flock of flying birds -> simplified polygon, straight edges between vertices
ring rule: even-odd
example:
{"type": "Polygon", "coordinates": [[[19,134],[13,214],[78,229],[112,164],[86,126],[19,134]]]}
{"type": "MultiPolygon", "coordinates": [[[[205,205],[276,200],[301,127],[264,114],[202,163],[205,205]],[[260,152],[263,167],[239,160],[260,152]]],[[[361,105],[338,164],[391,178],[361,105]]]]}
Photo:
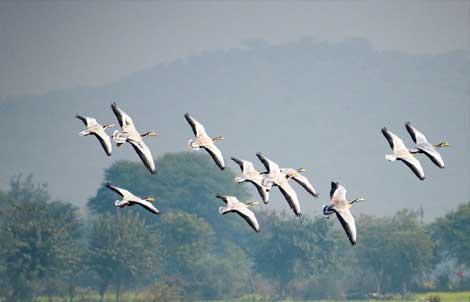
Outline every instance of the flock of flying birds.
{"type": "MultiPolygon", "coordinates": [[[[250,182],[255,186],[264,203],[268,203],[270,190],[274,187],[278,188],[297,217],[301,216],[299,200],[295,191],[288,181],[292,178],[316,199],[319,195],[308,179],[301,174],[306,169],[281,168],[274,162],[260,153],[255,154],[267,170],[263,172],[257,171],[252,162],[232,157],[230,158],[240,167],[242,174],[234,179],[239,183],[250,182]]],[[[93,118],[76,115],[86,126],[86,130],[78,133],[82,136],[94,135],[98,139],[107,155],[111,157],[112,147],[111,138],[118,148],[127,142],[132,146],[148,170],[154,175],[158,172],[150,150],[144,141],[145,137],[158,135],[154,130],[141,134],[136,128],[132,118],[114,103],[111,107],[121,127],[121,131],[115,130],[111,137],[105,132],[107,128],[114,127],[114,124],[101,125],[93,118]]],[[[386,160],[391,161],[399,160],[406,164],[421,181],[425,179],[423,168],[414,154],[425,154],[435,164],[440,168],[444,168],[444,162],[437,149],[450,146],[446,141],[433,146],[423,134],[407,122],[405,126],[416,146],[412,149],[408,149],[402,140],[396,135],[384,127],[381,131],[389,143],[393,153],[385,156],[386,160]]],[[[356,245],[356,230],[355,221],[350,209],[354,203],[366,200],[358,197],[350,202],[346,199],[346,189],[337,182],[331,182],[330,199],[330,204],[323,206],[323,213],[327,219],[332,215],[336,215],[352,245],[356,245]]],[[[189,148],[196,150],[203,148],[208,152],[219,168],[223,170],[225,166],[224,157],[214,142],[224,140],[223,136],[212,138],[208,135],[203,125],[186,113],[185,118],[192,128],[195,138],[188,141],[189,148]]],[[[256,202],[241,202],[234,196],[226,196],[217,193],[215,196],[225,202],[227,206],[218,208],[221,214],[236,213],[242,217],[251,227],[254,231],[259,232],[260,227],[255,215],[249,208],[260,203],[256,202]]],[[[124,189],[112,185],[108,183],[107,187],[121,196],[122,200],[115,200],[115,206],[121,208],[129,206],[138,205],[155,214],[159,214],[158,209],[151,203],[156,200],[150,197],[144,198],[139,197],[124,189]]]]}

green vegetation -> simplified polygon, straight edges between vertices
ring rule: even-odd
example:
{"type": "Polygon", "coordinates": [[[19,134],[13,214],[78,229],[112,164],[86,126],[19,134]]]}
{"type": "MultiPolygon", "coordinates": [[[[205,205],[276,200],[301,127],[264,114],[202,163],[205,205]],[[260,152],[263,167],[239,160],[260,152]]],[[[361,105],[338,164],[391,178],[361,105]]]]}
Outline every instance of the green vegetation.
{"type": "Polygon", "coordinates": [[[60,297],[69,301],[160,301],[223,300],[228,301],[319,300],[350,299],[363,300],[385,299],[415,301],[468,301],[470,285],[469,263],[470,225],[470,203],[464,204],[454,211],[429,224],[422,224],[416,214],[409,210],[402,210],[389,217],[357,216],[358,244],[352,248],[336,220],[319,217],[296,218],[291,214],[255,209],[262,231],[257,234],[237,215],[220,215],[217,210],[222,203],[214,197],[215,193],[234,194],[244,200],[249,198],[251,186],[235,184],[233,171],[220,171],[206,154],[178,153],[164,155],[158,160],[161,176],[151,176],[141,164],[125,161],[116,162],[106,172],[104,181],[126,188],[141,196],[149,195],[157,199],[156,204],[162,214],[156,216],[139,207],[116,209],[113,202],[119,196],[103,187],[88,202],[89,215],[81,215],[77,208],[68,203],[51,200],[47,187],[35,184],[31,176],[13,178],[8,192],[0,192],[0,301],[53,301],[60,297]]]}

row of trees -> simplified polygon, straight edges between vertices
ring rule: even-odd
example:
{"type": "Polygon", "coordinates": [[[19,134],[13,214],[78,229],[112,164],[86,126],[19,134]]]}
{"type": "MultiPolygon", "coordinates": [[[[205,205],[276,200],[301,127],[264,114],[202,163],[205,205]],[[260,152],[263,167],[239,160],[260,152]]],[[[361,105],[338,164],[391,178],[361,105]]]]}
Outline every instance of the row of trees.
{"type": "Polygon", "coordinates": [[[114,292],[116,301],[120,301],[123,292],[145,293],[147,301],[176,301],[180,300],[264,297],[268,298],[291,297],[303,299],[350,297],[362,298],[369,294],[400,293],[404,295],[411,290],[470,288],[467,270],[470,264],[470,202],[427,226],[420,223],[415,212],[403,210],[390,217],[359,216],[357,222],[360,238],[356,247],[352,248],[336,221],[317,217],[294,218],[288,213],[256,211],[263,231],[255,233],[236,215],[219,215],[216,210],[221,203],[213,196],[216,191],[249,199],[248,187],[233,183],[233,172],[217,170],[207,157],[191,153],[166,154],[159,161],[160,173],[166,177],[150,176],[140,164],[125,161],[117,162],[106,171],[105,181],[130,189],[138,195],[151,195],[157,198],[157,206],[163,214],[155,216],[138,207],[115,210],[112,201],[118,196],[105,188],[99,189],[97,195],[89,200],[87,215],[71,204],[51,200],[46,186],[35,184],[32,177],[12,179],[9,191],[0,195],[0,296],[7,301],[34,301],[38,296],[75,298],[77,290],[95,292],[102,299],[106,293],[114,292]]]}

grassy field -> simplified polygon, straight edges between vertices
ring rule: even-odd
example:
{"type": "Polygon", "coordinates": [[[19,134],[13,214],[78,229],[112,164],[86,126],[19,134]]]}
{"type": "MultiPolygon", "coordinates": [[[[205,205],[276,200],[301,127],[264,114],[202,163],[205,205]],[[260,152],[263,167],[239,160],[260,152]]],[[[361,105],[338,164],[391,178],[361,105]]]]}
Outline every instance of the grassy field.
{"type": "MultiPolygon", "coordinates": [[[[470,302],[470,291],[465,292],[433,292],[414,294],[410,294],[405,301],[408,302],[438,301],[443,302],[470,302]],[[433,296],[436,300],[432,300],[433,296]]],[[[241,299],[213,300],[195,301],[198,302],[272,302],[341,302],[347,301],[362,302],[381,302],[385,301],[396,302],[402,302],[402,301],[399,295],[394,295],[392,300],[348,300],[344,299],[340,300],[306,300],[288,299],[282,300],[268,299],[258,296],[249,296],[241,299]]],[[[143,295],[132,293],[124,293],[121,298],[121,302],[149,302],[148,298],[143,295]]],[[[75,297],[74,301],[79,302],[95,302],[99,301],[99,297],[96,293],[79,294],[75,297]]],[[[108,293],[105,297],[105,302],[110,302],[115,301],[115,295],[108,293]]],[[[45,302],[49,300],[46,297],[42,297],[36,300],[39,302],[45,302]]],[[[62,301],[61,298],[56,297],[53,301],[62,301]]]]}
{"type": "MultiPolygon", "coordinates": [[[[405,301],[408,302],[421,302],[425,301],[438,302],[436,301],[445,302],[470,302],[470,291],[465,292],[433,292],[414,294],[410,294],[405,301]],[[434,298],[435,300],[431,299],[434,298]]],[[[381,302],[385,301],[394,302],[404,302],[398,294],[393,296],[393,299],[389,300],[349,300],[345,299],[335,300],[298,300],[294,299],[278,300],[270,300],[260,299],[261,297],[256,298],[252,299],[248,298],[247,299],[231,300],[207,301],[196,301],[199,302],[250,302],[254,301],[265,302],[341,302],[347,301],[362,302],[381,302]]]]}

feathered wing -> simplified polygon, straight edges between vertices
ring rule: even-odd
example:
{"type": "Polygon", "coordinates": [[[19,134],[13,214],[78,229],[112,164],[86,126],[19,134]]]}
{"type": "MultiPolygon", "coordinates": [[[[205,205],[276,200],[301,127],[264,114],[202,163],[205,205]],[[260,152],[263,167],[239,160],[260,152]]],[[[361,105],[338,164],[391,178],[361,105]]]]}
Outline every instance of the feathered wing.
{"type": "Polygon", "coordinates": [[[439,152],[432,148],[432,146],[430,147],[421,149],[424,154],[436,165],[441,168],[444,168],[445,166],[444,161],[442,157],[439,152]]]}
{"type": "Polygon", "coordinates": [[[410,122],[407,122],[405,125],[407,130],[415,144],[420,145],[418,144],[423,144],[428,143],[428,141],[426,137],[422,133],[412,126],[410,122]]]}
{"type": "Polygon", "coordinates": [[[268,172],[272,172],[280,170],[279,166],[277,164],[261,154],[259,151],[256,155],[258,158],[263,164],[268,171],[268,172]]]}
{"type": "Polygon", "coordinates": [[[356,231],[355,220],[350,211],[347,207],[334,208],[333,206],[333,210],[335,211],[336,215],[348,237],[352,245],[356,245],[356,231]]]}
{"type": "Polygon", "coordinates": [[[337,182],[331,182],[330,196],[332,204],[333,203],[346,203],[346,195],[347,191],[344,186],[343,186],[337,182]]]}
{"type": "Polygon", "coordinates": [[[308,179],[308,178],[304,176],[299,174],[298,176],[293,176],[292,178],[298,183],[308,192],[317,199],[319,196],[315,189],[308,179]]]}
{"type": "Polygon", "coordinates": [[[247,208],[241,208],[236,210],[237,214],[239,214],[251,227],[255,232],[259,232],[260,229],[259,224],[255,215],[254,212],[247,208]]]}
{"type": "Polygon", "coordinates": [[[418,159],[417,159],[413,156],[410,153],[410,156],[402,157],[398,157],[398,160],[400,160],[406,164],[414,173],[420,180],[424,180],[425,178],[423,169],[418,159]]]}
{"type": "Polygon", "coordinates": [[[147,210],[153,213],[154,214],[158,214],[160,213],[158,209],[150,202],[146,200],[140,199],[141,200],[133,201],[132,202],[141,206],[147,210]]]}
{"type": "Polygon", "coordinates": [[[225,196],[217,193],[216,196],[216,198],[218,198],[225,202],[227,204],[227,208],[232,208],[236,206],[236,205],[241,203],[236,197],[232,196],[225,196]]]}
{"type": "Polygon", "coordinates": [[[157,172],[155,164],[150,150],[143,140],[142,140],[138,142],[131,140],[127,141],[131,144],[143,163],[152,174],[154,174],[157,172]]]}
{"type": "Polygon", "coordinates": [[[198,137],[203,136],[207,136],[207,134],[203,125],[196,120],[187,113],[186,112],[185,117],[186,119],[190,125],[192,129],[195,136],[198,137]]]}
{"type": "Polygon", "coordinates": [[[404,152],[409,152],[406,146],[402,140],[396,135],[385,127],[381,129],[383,134],[384,135],[389,143],[395,154],[397,153],[404,152]]]}
{"type": "Polygon", "coordinates": [[[242,172],[245,172],[245,162],[246,162],[245,160],[241,160],[234,157],[231,157],[231,160],[235,162],[240,168],[242,172]]]}
{"type": "Polygon", "coordinates": [[[225,167],[225,165],[223,157],[221,152],[214,143],[211,143],[211,144],[204,146],[202,146],[210,155],[216,163],[217,164],[219,168],[223,170],[225,167]]]}
{"type": "Polygon", "coordinates": [[[126,114],[123,110],[119,108],[115,102],[111,105],[111,107],[121,127],[124,131],[128,131],[132,130],[136,131],[133,121],[130,116],[126,114]]]}
{"type": "MultiPolygon", "coordinates": [[[[89,123],[91,119],[87,117],[82,116],[78,114],[77,113],[75,117],[81,120],[86,127],[90,127],[91,125],[89,123]]],[[[96,119],[95,122],[96,124],[96,119]]]]}
{"type": "Polygon", "coordinates": [[[278,187],[296,216],[301,216],[300,210],[300,206],[297,195],[294,189],[289,185],[287,181],[286,181],[277,186],[278,187]]]}
{"type": "Polygon", "coordinates": [[[108,134],[101,128],[101,129],[92,133],[98,139],[104,150],[108,156],[111,156],[112,150],[112,145],[111,140],[108,134]]]}
{"type": "Polygon", "coordinates": [[[253,181],[250,180],[250,182],[254,184],[257,189],[258,192],[264,203],[267,203],[269,200],[269,192],[265,186],[264,186],[260,183],[253,181]]]}
{"type": "Polygon", "coordinates": [[[107,182],[106,187],[109,189],[115,192],[121,196],[122,197],[131,196],[132,194],[127,190],[114,186],[107,182]]]}

